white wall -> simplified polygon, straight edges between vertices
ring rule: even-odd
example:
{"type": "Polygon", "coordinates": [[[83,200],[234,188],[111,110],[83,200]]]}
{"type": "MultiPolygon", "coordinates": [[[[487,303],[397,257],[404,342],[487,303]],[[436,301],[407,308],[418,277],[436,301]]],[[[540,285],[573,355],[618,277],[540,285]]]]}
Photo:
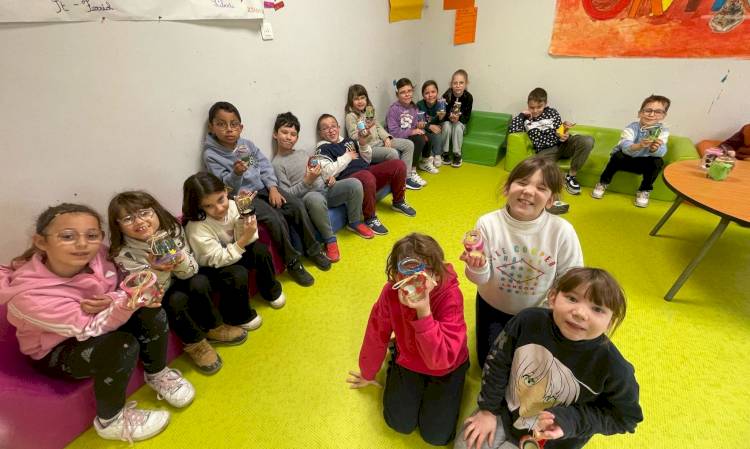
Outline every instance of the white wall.
{"type": "Polygon", "coordinates": [[[315,143],[314,125],[319,113],[330,112],[342,119],[347,87],[354,82],[366,85],[381,117],[393,98],[391,80],[407,75],[418,84],[433,77],[444,90],[454,69],[467,68],[476,109],[515,112],[524,107],[527,91],[541,85],[550,91],[550,101],[568,120],[620,128],[633,118],[642,98],[654,92],[669,96],[674,102],[668,118],[674,132],[695,139],[727,136],[749,120],[743,107],[747,103],[750,63],[744,60],[604,59],[552,58],[547,53],[554,13],[554,2],[547,0],[506,1],[479,0],[477,43],[454,47],[452,43],[453,11],[442,11],[442,0],[429,0],[422,20],[388,24],[386,0],[332,0],[324,3],[296,0],[277,13],[267,14],[276,34],[275,41],[261,42],[258,21],[176,22],[125,22],[0,25],[0,125],[2,164],[0,195],[0,263],[8,260],[26,247],[35,217],[46,206],[64,201],[85,202],[104,212],[111,195],[124,189],[141,188],[153,191],[172,212],[180,211],[182,180],[200,168],[200,150],[208,107],[217,99],[234,102],[242,112],[246,135],[270,154],[272,121],[277,113],[292,109],[302,120],[301,147],[315,143]],[[723,88],[723,93],[708,114],[709,106],[723,88]],[[731,69],[726,83],[719,81],[731,69]]]}
{"type": "Polygon", "coordinates": [[[418,78],[417,47],[403,44],[416,41],[421,22],[388,23],[388,1],[338,0],[320,2],[290,1],[280,12],[267,11],[277,39],[263,43],[260,38],[258,21],[164,22],[125,22],[0,25],[0,128],[3,170],[0,179],[0,225],[3,237],[0,246],[0,262],[5,263],[26,248],[35,218],[47,206],[63,201],[84,202],[104,213],[110,198],[118,191],[139,187],[153,192],[173,213],[180,210],[182,181],[200,168],[200,152],[208,108],[214,101],[229,100],[239,108],[245,124],[245,134],[270,155],[272,126],[276,113],[292,110],[302,121],[301,145],[308,147],[315,143],[314,127],[317,116],[326,111],[342,119],[347,87],[360,82],[369,88],[381,116],[392,99],[392,79],[403,75],[418,78]]]}
{"type": "MultiPolygon", "coordinates": [[[[653,93],[665,95],[673,101],[667,120],[674,134],[685,135],[697,141],[708,138],[725,139],[750,120],[747,110],[750,93],[750,61],[723,59],[656,59],[636,58],[592,59],[551,57],[548,53],[556,2],[547,0],[502,1],[493,0],[475,0],[479,9],[476,44],[452,46],[453,12],[442,11],[441,6],[428,8],[424,21],[429,25],[431,38],[423,44],[421,67],[422,77],[437,80],[441,90],[447,88],[452,72],[459,67],[468,70],[475,109],[515,113],[525,108],[527,93],[535,87],[542,86],[548,91],[550,105],[557,108],[566,120],[588,124],[619,128],[634,120],[642,99],[653,93]],[[726,83],[720,81],[730,71],[726,83]],[[720,97],[708,111],[722,89],[720,97]]],[[[653,39],[659,39],[658,29],[654,28],[653,39]]]]}

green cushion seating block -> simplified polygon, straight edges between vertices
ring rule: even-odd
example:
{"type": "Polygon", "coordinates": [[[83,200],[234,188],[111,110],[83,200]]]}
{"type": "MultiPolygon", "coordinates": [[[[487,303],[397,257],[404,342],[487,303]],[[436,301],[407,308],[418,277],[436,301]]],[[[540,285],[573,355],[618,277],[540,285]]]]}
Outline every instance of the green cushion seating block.
{"type": "Polygon", "coordinates": [[[472,112],[463,141],[462,152],[462,161],[467,162],[484,165],[493,166],[497,164],[504,154],[508,126],[511,118],[510,114],[492,112],[476,111],[472,112]]]}
{"type": "MultiPolygon", "coordinates": [[[[619,141],[622,129],[607,128],[584,125],[577,125],[570,130],[571,135],[579,134],[592,136],[595,140],[594,147],[583,167],[577,172],[577,179],[582,186],[591,187],[595,186],[609,159],[611,151],[619,141]]],[[[508,134],[507,151],[505,159],[505,170],[510,171],[524,159],[535,154],[530,140],[525,132],[508,134]]],[[[665,166],[671,163],[683,160],[696,160],[700,158],[696,148],[691,140],[685,137],[670,135],[667,145],[667,152],[664,158],[665,166]]],[[[641,176],[631,173],[621,171],[616,173],[607,190],[631,195],[635,194],[641,181],[641,176]]],[[[664,183],[663,177],[659,175],[649,198],[666,201],[672,201],[677,197],[664,183]]],[[[570,159],[559,160],[560,168],[567,171],[570,164],[570,159]]]]}

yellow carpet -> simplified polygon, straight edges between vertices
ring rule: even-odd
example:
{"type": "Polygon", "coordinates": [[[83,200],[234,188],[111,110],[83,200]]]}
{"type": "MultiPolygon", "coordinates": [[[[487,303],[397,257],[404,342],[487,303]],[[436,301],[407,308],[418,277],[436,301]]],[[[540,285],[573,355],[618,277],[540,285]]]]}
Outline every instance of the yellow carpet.
{"type": "MultiPolygon", "coordinates": [[[[140,448],[428,448],[416,432],[407,436],[392,431],[383,423],[380,389],[350,390],[345,382],[348,369],[357,369],[358,353],[369,311],[385,280],[384,264],[393,241],[412,230],[434,235],[461,276],[472,361],[464,396],[462,419],[473,409],[481,375],[475,363],[474,314],[475,287],[465,279],[459,259],[462,234],[473,226],[478,216],[499,206],[498,187],[508,174],[501,168],[465,164],[459,170],[444,166],[439,175],[423,175],[431,183],[423,190],[406,195],[419,214],[413,220],[390,210],[388,198],[379,205],[379,216],[391,233],[368,242],[343,229],[338,235],[343,259],[328,273],[311,270],[317,281],[311,289],[297,286],[285,274],[282,279],[289,304],[279,311],[254,301],[265,322],[243,346],[220,349],[225,368],[211,378],[197,373],[183,357],[172,363],[192,381],[197,390],[197,399],[188,409],[174,413],[169,427],[157,438],[136,444],[140,448]]],[[[586,264],[608,268],[625,287],[629,302],[627,318],[614,337],[617,346],[636,368],[645,420],[632,435],[593,438],[589,448],[669,448],[746,447],[750,434],[746,409],[749,398],[745,376],[750,370],[750,231],[731,224],[671,304],[661,299],[719,221],[699,208],[682,205],[656,238],[647,234],[670,205],[656,200],[646,209],[634,208],[631,196],[608,193],[602,201],[593,200],[585,187],[582,196],[563,198],[571,204],[571,212],[563,216],[574,224],[582,243],[586,264]]],[[[68,446],[72,448],[127,447],[127,443],[101,441],[91,429],[68,446]]],[[[144,407],[169,407],[146,386],[131,397],[144,407]]],[[[386,378],[383,368],[378,379],[386,378]]]]}

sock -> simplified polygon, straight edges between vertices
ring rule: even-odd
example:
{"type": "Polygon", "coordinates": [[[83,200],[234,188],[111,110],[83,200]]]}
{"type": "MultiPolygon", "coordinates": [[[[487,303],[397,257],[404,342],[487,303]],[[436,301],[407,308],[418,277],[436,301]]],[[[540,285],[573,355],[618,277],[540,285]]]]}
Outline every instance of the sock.
{"type": "Polygon", "coordinates": [[[97,416],[96,420],[97,419],[99,423],[102,428],[106,428],[107,427],[112,423],[121,415],[122,411],[121,409],[119,412],[112,417],[107,419],[102,418],[97,416]]]}
{"type": "Polygon", "coordinates": [[[152,380],[157,377],[164,374],[165,373],[169,370],[169,368],[165,366],[162,370],[156,373],[151,374],[147,373],[145,375],[147,380],[152,380]]]}

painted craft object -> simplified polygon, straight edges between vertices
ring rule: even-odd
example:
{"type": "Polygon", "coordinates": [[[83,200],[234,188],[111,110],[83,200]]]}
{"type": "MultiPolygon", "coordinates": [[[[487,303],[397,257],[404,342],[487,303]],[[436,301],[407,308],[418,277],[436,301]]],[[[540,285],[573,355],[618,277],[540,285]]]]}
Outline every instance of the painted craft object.
{"type": "Polygon", "coordinates": [[[444,98],[440,98],[437,100],[438,106],[438,112],[440,112],[445,113],[447,104],[445,99],[444,98]]]}
{"type": "Polygon", "coordinates": [[[243,144],[236,146],[234,153],[235,160],[240,160],[245,163],[249,165],[250,159],[250,152],[247,146],[243,144]]]}
{"type": "Polygon", "coordinates": [[[404,258],[398,262],[398,269],[399,273],[403,278],[392,285],[393,290],[403,290],[406,301],[417,302],[422,299],[426,289],[426,284],[427,278],[424,272],[426,267],[422,261],[414,258],[404,258]]]}
{"type": "Polygon", "coordinates": [[[463,240],[463,244],[466,251],[472,256],[478,257],[483,255],[484,248],[484,244],[483,240],[482,235],[478,230],[474,229],[467,232],[466,233],[463,240]]]}
{"type": "Polygon", "coordinates": [[[373,120],[375,117],[375,112],[373,106],[369,105],[365,107],[365,119],[369,120],[373,120]]]}
{"type": "Polygon", "coordinates": [[[147,270],[131,273],[121,282],[120,287],[129,297],[128,302],[129,308],[133,309],[140,305],[148,305],[159,299],[161,295],[160,289],[157,283],[157,277],[154,272],[147,270]]]}
{"type": "Polygon", "coordinates": [[[364,119],[361,119],[356,122],[357,130],[360,135],[364,133],[366,129],[366,124],[364,119]]]}
{"type": "Polygon", "coordinates": [[[237,206],[239,212],[241,216],[246,217],[250,216],[255,214],[255,207],[253,202],[255,197],[254,193],[250,191],[245,189],[241,189],[235,198],[235,202],[237,206]]]}
{"type": "Polygon", "coordinates": [[[158,264],[163,265],[173,263],[178,258],[180,250],[172,236],[163,230],[156,233],[148,239],[151,253],[158,258],[154,261],[158,264]]]}
{"type": "Polygon", "coordinates": [[[420,110],[417,114],[417,122],[425,122],[426,118],[425,119],[426,115],[425,112],[421,111],[420,110]]]}
{"type": "Polygon", "coordinates": [[[461,102],[457,101],[455,101],[451,110],[451,114],[458,116],[462,115],[461,114],[461,102]]]}
{"type": "Polygon", "coordinates": [[[311,169],[317,166],[325,164],[327,162],[332,162],[332,160],[328,157],[324,155],[320,154],[313,154],[308,160],[308,164],[307,164],[311,169]]]}
{"type": "Polygon", "coordinates": [[[651,140],[657,140],[659,137],[661,133],[662,129],[662,125],[661,124],[657,124],[652,126],[650,126],[643,129],[648,132],[647,136],[644,138],[651,140]]]}
{"type": "Polygon", "coordinates": [[[721,181],[725,180],[729,175],[735,164],[735,159],[730,156],[719,156],[713,161],[708,169],[707,177],[708,177],[714,180],[721,181]]]}

